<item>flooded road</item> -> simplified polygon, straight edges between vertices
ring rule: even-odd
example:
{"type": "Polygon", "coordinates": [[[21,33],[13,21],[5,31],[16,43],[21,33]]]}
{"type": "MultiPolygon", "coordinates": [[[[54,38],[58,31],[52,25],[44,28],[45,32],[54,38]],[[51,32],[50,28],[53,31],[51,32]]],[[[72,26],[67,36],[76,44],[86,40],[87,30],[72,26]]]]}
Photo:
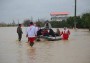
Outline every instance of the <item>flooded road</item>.
{"type": "Polygon", "coordinates": [[[49,41],[35,42],[35,44],[33,48],[30,48],[30,47],[27,42],[27,37],[26,39],[25,32],[26,28],[23,27],[22,30],[23,28],[23,34],[22,41],[20,42],[17,41],[17,38],[16,27],[0,27],[0,63],[90,63],[90,32],[87,31],[89,30],[84,29],[86,30],[81,29],[77,29],[77,31],[76,31],[72,29],[71,30],[70,29],[71,33],[69,40],[64,41],[66,40],[53,41],[49,41]]]}

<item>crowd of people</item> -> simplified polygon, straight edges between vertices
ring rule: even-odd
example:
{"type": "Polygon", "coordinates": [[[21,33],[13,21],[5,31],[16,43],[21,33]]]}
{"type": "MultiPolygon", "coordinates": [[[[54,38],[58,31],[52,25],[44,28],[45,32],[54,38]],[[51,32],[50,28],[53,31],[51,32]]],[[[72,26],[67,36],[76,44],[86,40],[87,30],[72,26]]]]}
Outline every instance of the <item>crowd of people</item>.
{"type": "MultiPolygon", "coordinates": [[[[42,35],[43,36],[47,36],[47,37],[51,36],[54,37],[58,36],[62,36],[63,41],[64,40],[68,40],[70,33],[69,28],[68,30],[65,26],[63,30],[64,31],[60,31],[57,27],[57,29],[55,33],[52,28],[50,23],[48,22],[46,22],[44,27],[43,30],[40,26],[40,25],[35,24],[35,26],[33,22],[30,22],[30,23],[26,31],[26,36],[28,39],[28,41],[31,47],[34,45],[34,41],[37,37],[38,38],[37,41],[40,41],[40,36],[42,35]]],[[[23,32],[22,31],[21,24],[19,24],[17,28],[18,38],[19,41],[21,41],[22,36],[23,32]]]]}

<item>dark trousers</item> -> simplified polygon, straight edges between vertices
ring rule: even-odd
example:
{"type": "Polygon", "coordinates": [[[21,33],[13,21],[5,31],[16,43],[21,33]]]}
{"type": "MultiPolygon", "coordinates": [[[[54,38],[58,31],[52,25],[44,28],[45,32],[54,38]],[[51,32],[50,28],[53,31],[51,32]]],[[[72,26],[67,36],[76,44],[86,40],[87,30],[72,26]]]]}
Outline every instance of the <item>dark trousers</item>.
{"type": "Polygon", "coordinates": [[[42,33],[42,29],[41,29],[37,31],[37,39],[35,40],[40,41],[40,35],[42,35],[41,31],[42,33]]]}
{"type": "Polygon", "coordinates": [[[30,42],[30,43],[31,48],[34,44],[34,42],[30,42]]]}
{"type": "Polygon", "coordinates": [[[38,32],[37,30],[37,36],[38,36],[42,35],[41,31],[42,33],[42,29],[41,28],[38,32]]]}
{"type": "Polygon", "coordinates": [[[18,33],[18,40],[21,41],[22,35],[21,33],[18,33]]]}

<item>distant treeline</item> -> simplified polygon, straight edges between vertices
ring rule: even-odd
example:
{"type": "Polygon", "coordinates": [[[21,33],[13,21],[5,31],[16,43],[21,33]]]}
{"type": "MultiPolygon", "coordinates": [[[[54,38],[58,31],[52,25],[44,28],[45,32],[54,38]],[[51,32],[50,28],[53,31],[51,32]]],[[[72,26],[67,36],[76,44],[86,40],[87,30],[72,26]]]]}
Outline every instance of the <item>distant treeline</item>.
{"type": "MultiPolygon", "coordinates": [[[[89,28],[90,26],[90,13],[86,13],[81,16],[78,16],[76,17],[76,21],[75,20],[74,16],[68,17],[68,19],[67,20],[59,21],[48,21],[51,23],[52,27],[57,28],[67,27],[72,28],[74,27],[74,22],[76,22],[76,23],[76,27],[79,28],[89,28]]],[[[28,26],[29,22],[29,20],[27,20],[22,23],[26,26],[28,26]]],[[[45,24],[41,21],[37,21],[36,23],[41,25],[42,26],[45,24]]]]}
{"type": "MultiPolygon", "coordinates": [[[[75,21],[75,17],[74,16],[68,17],[68,19],[67,20],[59,21],[49,21],[51,24],[53,28],[60,28],[64,27],[73,28],[74,27],[74,23],[76,22],[76,27],[79,28],[88,28],[90,31],[90,13],[86,13],[82,14],[82,16],[76,16],[76,21],[75,21]]],[[[38,24],[42,27],[43,27],[45,23],[43,22],[45,21],[38,21],[34,23],[38,24]]],[[[24,20],[24,22],[22,23],[24,26],[28,26],[30,21],[31,20],[24,20]]],[[[5,24],[5,25],[0,24],[0,26],[17,26],[17,24],[7,24],[9,25],[5,24]]]]}
{"type": "Polygon", "coordinates": [[[13,24],[15,25],[12,24],[0,23],[0,27],[8,27],[17,26],[19,24],[13,24]]]}

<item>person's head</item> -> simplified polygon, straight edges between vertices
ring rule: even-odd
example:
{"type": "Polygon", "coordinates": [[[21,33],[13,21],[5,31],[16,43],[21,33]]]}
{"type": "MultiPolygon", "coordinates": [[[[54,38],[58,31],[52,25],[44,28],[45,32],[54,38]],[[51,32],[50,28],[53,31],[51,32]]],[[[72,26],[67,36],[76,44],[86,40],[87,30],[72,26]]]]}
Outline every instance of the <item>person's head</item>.
{"type": "Polygon", "coordinates": [[[45,20],[45,24],[49,23],[48,19],[46,22],[45,20]]]}
{"type": "Polygon", "coordinates": [[[58,29],[57,27],[57,31],[61,31],[58,29]]]}
{"type": "Polygon", "coordinates": [[[21,24],[18,24],[19,27],[21,27],[21,24]]]}
{"type": "Polygon", "coordinates": [[[33,22],[30,22],[30,25],[33,25],[33,22]]]}
{"type": "Polygon", "coordinates": [[[46,22],[46,26],[49,26],[48,22],[47,24],[46,22]]]}
{"type": "Polygon", "coordinates": [[[66,28],[68,27],[64,27],[64,30],[68,29],[66,28]]]}

